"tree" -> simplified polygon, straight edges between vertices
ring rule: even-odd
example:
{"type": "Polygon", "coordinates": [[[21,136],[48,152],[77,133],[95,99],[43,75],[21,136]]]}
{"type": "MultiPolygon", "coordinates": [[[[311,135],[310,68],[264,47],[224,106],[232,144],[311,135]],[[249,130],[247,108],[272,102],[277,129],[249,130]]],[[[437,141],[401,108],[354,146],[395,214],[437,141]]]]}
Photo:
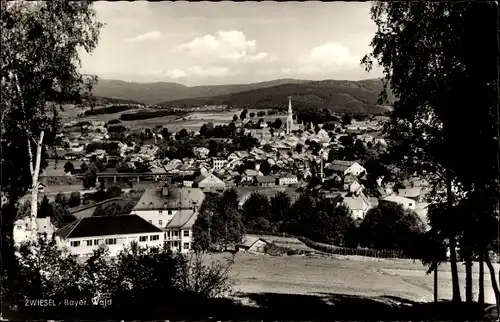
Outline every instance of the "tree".
{"type": "Polygon", "coordinates": [[[57,194],[54,201],[59,204],[63,206],[66,206],[68,202],[68,199],[67,199],[65,194],[61,192],[57,194]]]}
{"type": "Polygon", "coordinates": [[[295,149],[297,153],[301,154],[303,152],[304,148],[304,146],[300,143],[297,144],[295,149]]]}
{"type": "Polygon", "coordinates": [[[245,108],[240,114],[240,118],[243,122],[244,119],[246,119],[248,112],[247,108],[246,110],[245,108]]]}
{"type": "Polygon", "coordinates": [[[251,119],[252,118],[255,117],[255,113],[253,112],[252,111],[249,115],[251,119]]]}
{"type": "Polygon", "coordinates": [[[245,227],[249,229],[263,231],[269,231],[271,227],[269,211],[269,201],[267,197],[261,194],[257,193],[252,193],[248,199],[243,206],[242,216],[243,222],[245,227]]]}
{"type": "Polygon", "coordinates": [[[176,134],[176,139],[179,140],[185,138],[187,138],[189,135],[188,131],[184,128],[182,129],[178,132],[176,134]]]}
{"type": "Polygon", "coordinates": [[[100,205],[97,205],[92,215],[93,216],[105,216],[107,215],[102,205],[98,204],[100,205]]]}
{"type": "Polygon", "coordinates": [[[270,198],[270,206],[269,210],[271,219],[274,225],[275,230],[280,228],[283,222],[287,220],[291,206],[291,200],[289,196],[284,192],[278,192],[277,194],[270,198]]]}
{"type": "Polygon", "coordinates": [[[122,195],[122,189],[118,186],[111,186],[107,191],[106,193],[108,198],[112,198],[119,197],[122,195]]]}
{"type": "Polygon", "coordinates": [[[38,210],[37,215],[40,218],[44,218],[48,217],[53,218],[54,212],[53,206],[50,203],[47,197],[48,196],[44,196],[40,204],[40,206],[38,210]]]}
{"type": "Polygon", "coordinates": [[[87,189],[89,189],[96,186],[97,174],[94,168],[86,171],[82,180],[84,188],[87,189]]]}
{"type": "Polygon", "coordinates": [[[73,173],[74,171],[74,165],[69,161],[68,160],[64,166],[64,169],[65,173],[73,173]]]}
{"type": "Polygon", "coordinates": [[[80,192],[76,191],[71,193],[68,202],[68,206],[71,207],[75,207],[80,206],[81,202],[81,197],[80,192]]]}
{"type": "Polygon", "coordinates": [[[342,124],[345,125],[343,126],[348,125],[352,123],[352,116],[349,114],[344,114],[342,117],[342,124]]]}
{"type": "Polygon", "coordinates": [[[260,172],[265,175],[269,175],[271,172],[271,167],[268,161],[267,160],[263,160],[265,161],[261,162],[259,169],[260,172]]]}
{"type": "Polygon", "coordinates": [[[208,156],[211,157],[217,157],[219,148],[219,144],[215,141],[214,140],[210,140],[208,146],[209,152],[208,156]]]}
{"type": "Polygon", "coordinates": [[[274,129],[279,130],[281,128],[282,124],[282,120],[280,118],[276,118],[276,119],[273,123],[272,125],[274,129]]]}
{"type": "Polygon", "coordinates": [[[221,196],[213,193],[209,193],[201,205],[198,217],[193,227],[194,249],[197,251],[204,251],[209,249],[211,244],[217,244],[221,247],[227,248],[228,245],[240,242],[244,231],[243,228],[241,216],[238,210],[238,196],[234,188],[226,191],[221,196]]]}
{"type": "MultiPolygon", "coordinates": [[[[391,154],[406,174],[423,176],[433,187],[432,198],[435,204],[445,203],[447,209],[440,212],[443,217],[431,224],[449,242],[453,292],[453,301],[458,304],[461,300],[456,260],[456,240],[471,227],[457,225],[455,205],[475,191],[483,191],[485,200],[490,200],[492,209],[496,198],[486,197],[496,194],[487,191],[497,189],[493,182],[498,176],[498,167],[495,163],[495,154],[499,153],[496,129],[494,106],[499,95],[494,93],[499,78],[493,66],[498,66],[497,47],[497,7],[492,3],[471,4],[465,3],[376,3],[372,8],[372,18],[378,26],[378,31],[372,41],[373,52],[364,58],[363,63],[370,69],[374,60],[384,68],[384,85],[386,89],[380,99],[387,99],[388,85],[397,98],[387,129],[392,144],[389,148],[391,154]],[[488,55],[466,55],[461,48],[474,48],[488,55]],[[477,143],[468,146],[465,154],[462,145],[464,141],[477,143]],[[408,60],[402,57],[416,56],[426,59],[408,60]],[[477,108],[472,116],[469,107],[472,103],[477,108]],[[470,168],[476,166],[482,169],[471,174],[470,168]],[[458,194],[454,186],[463,191],[458,194]],[[468,93],[475,92],[474,99],[468,93]],[[463,130],[464,126],[468,128],[467,134],[463,130]],[[479,30],[492,30],[485,33],[479,30]],[[481,22],[473,23],[477,18],[481,22]],[[482,73],[486,69],[490,73],[482,73]]],[[[470,252],[466,259],[466,276],[472,263],[470,252]]],[[[467,302],[471,302],[470,283],[466,283],[467,302]]],[[[473,216],[474,210],[468,210],[468,216],[473,216]]],[[[499,305],[500,295],[496,293],[499,305]]]]}
{"type": "MultiPolygon", "coordinates": [[[[9,2],[3,1],[1,13],[1,36],[2,50],[0,51],[2,99],[1,126],[1,143],[2,155],[0,166],[2,170],[2,183],[1,188],[12,205],[31,188],[31,208],[32,228],[36,229],[35,219],[37,214],[39,174],[46,167],[47,147],[53,146],[59,124],[58,111],[63,104],[68,102],[79,103],[90,96],[92,85],[95,81],[94,77],[84,78],[80,71],[79,50],[92,51],[97,43],[101,24],[96,21],[91,2],[76,2],[68,3],[64,1],[36,2],[9,2]]],[[[5,240],[11,238],[13,218],[6,216],[15,212],[10,211],[2,214],[2,220],[7,232],[2,238],[2,254],[12,251],[4,248],[5,240]]]]}
{"type": "Polygon", "coordinates": [[[233,116],[233,122],[237,122],[238,121],[238,117],[235,113],[233,116]]]}
{"type": "Polygon", "coordinates": [[[80,168],[81,172],[85,173],[89,168],[87,164],[84,162],[80,165],[80,168]]]}
{"type": "Polygon", "coordinates": [[[403,250],[408,251],[412,249],[412,246],[419,236],[424,233],[425,229],[420,217],[413,212],[405,210],[398,204],[390,202],[383,202],[376,207],[369,210],[365,216],[360,226],[360,233],[363,237],[361,240],[361,245],[368,248],[382,249],[403,250]]]}
{"type": "Polygon", "coordinates": [[[170,137],[171,133],[169,132],[168,128],[164,127],[163,129],[162,127],[161,134],[164,140],[166,140],[170,137]]]}

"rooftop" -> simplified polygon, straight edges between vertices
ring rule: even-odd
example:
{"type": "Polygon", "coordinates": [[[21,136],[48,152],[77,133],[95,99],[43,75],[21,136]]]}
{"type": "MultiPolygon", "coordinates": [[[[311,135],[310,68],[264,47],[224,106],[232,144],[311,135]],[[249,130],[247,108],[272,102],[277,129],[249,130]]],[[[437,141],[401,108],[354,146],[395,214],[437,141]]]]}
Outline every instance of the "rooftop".
{"type": "Polygon", "coordinates": [[[65,239],[70,238],[94,237],[101,236],[132,234],[147,233],[162,232],[162,230],[151,224],[142,218],[136,215],[119,215],[117,216],[93,216],[80,219],[63,227],[56,232],[58,236],[65,239]]]}
{"type": "Polygon", "coordinates": [[[190,209],[194,207],[199,207],[205,198],[205,195],[201,189],[188,187],[167,187],[168,195],[164,195],[162,190],[163,184],[156,185],[158,186],[153,186],[146,190],[134,208],[134,210],[172,209],[190,209]]]}

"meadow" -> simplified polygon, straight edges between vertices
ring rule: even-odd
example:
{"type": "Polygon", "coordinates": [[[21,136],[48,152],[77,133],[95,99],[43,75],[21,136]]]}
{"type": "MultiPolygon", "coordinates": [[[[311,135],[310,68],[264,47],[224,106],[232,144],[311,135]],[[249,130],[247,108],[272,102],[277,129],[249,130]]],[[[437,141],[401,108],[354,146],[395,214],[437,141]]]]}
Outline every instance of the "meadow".
{"type": "MultiPolygon", "coordinates": [[[[418,302],[431,302],[433,298],[433,274],[426,275],[427,268],[417,261],[380,259],[352,256],[280,256],[258,255],[246,253],[237,253],[230,275],[236,297],[245,302],[246,294],[265,293],[272,293],[308,295],[321,295],[331,293],[370,297],[391,296],[418,302]]],[[[444,264],[439,267],[438,281],[439,279],[438,295],[440,300],[451,300],[451,279],[450,268],[448,264],[444,264]]],[[[488,272],[485,273],[485,302],[493,304],[495,300],[488,272]]],[[[465,279],[464,265],[459,264],[458,268],[461,281],[462,295],[464,295],[465,279]]],[[[478,265],[474,264],[474,296],[477,300],[477,291],[478,265]]],[[[226,258],[228,254],[213,254],[211,260],[226,258]]],[[[497,272],[500,265],[495,265],[497,272]]]]}

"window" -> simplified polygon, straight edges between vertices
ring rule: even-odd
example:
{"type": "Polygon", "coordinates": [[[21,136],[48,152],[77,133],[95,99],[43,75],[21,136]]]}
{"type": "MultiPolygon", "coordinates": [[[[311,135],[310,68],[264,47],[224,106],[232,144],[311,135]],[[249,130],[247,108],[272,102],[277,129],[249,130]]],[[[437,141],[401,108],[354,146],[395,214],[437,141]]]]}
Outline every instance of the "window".
{"type": "Polygon", "coordinates": [[[86,241],[87,245],[88,246],[92,246],[92,240],[88,240],[86,241]]]}
{"type": "Polygon", "coordinates": [[[147,236],[140,236],[139,239],[140,242],[146,242],[147,240],[147,236]]]}
{"type": "Polygon", "coordinates": [[[106,239],[105,242],[106,245],[115,245],[116,243],[116,238],[108,238],[110,239],[106,239]]]}
{"type": "Polygon", "coordinates": [[[189,249],[189,245],[190,247],[189,243],[184,243],[183,248],[185,249],[189,249]]]}
{"type": "Polygon", "coordinates": [[[167,237],[170,238],[170,231],[167,232],[167,237]]]}
{"type": "Polygon", "coordinates": [[[163,211],[161,210],[159,210],[159,215],[162,215],[163,213],[163,211]]]}
{"type": "Polygon", "coordinates": [[[152,223],[152,220],[147,221],[150,223],[152,223]]]}
{"type": "Polygon", "coordinates": [[[174,247],[178,247],[178,242],[176,241],[174,241],[173,244],[174,247]]]}
{"type": "Polygon", "coordinates": [[[171,215],[172,213],[172,211],[170,210],[168,210],[168,215],[171,215]]]}
{"type": "Polygon", "coordinates": [[[162,220],[159,220],[159,224],[161,227],[163,223],[162,220]]]}
{"type": "Polygon", "coordinates": [[[22,229],[22,227],[23,226],[19,225],[17,227],[18,230],[22,229]]]}
{"type": "Polygon", "coordinates": [[[412,205],[412,203],[409,203],[410,208],[412,205]]]}
{"type": "Polygon", "coordinates": [[[80,245],[80,241],[71,241],[70,245],[73,247],[79,247],[80,245]]]}
{"type": "Polygon", "coordinates": [[[173,233],[174,237],[178,237],[178,231],[174,231],[173,233]]]}
{"type": "Polygon", "coordinates": [[[184,238],[185,237],[189,237],[189,230],[184,230],[183,233],[184,238]]]}
{"type": "Polygon", "coordinates": [[[159,240],[159,235],[151,235],[150,237],[150,241],[154,241],[159,240]]]}
{"type": "Polygon", "coordinates": [[[99,245],[100,243],[100,239],[95,239],[94,241],[94,245],[99,245]]]}

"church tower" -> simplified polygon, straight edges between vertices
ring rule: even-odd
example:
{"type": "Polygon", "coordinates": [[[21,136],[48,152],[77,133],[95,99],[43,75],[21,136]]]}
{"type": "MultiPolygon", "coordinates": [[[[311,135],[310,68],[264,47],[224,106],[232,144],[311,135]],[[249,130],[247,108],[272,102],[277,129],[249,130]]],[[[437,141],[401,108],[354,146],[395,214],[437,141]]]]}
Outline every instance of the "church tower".
{"type": "Polygon", "coordinates": [[[286,134],[291,134],[293,123],[293,114],[291,100],[291,96],[289,96],[288,114],[286,122],[286,134]]]}

